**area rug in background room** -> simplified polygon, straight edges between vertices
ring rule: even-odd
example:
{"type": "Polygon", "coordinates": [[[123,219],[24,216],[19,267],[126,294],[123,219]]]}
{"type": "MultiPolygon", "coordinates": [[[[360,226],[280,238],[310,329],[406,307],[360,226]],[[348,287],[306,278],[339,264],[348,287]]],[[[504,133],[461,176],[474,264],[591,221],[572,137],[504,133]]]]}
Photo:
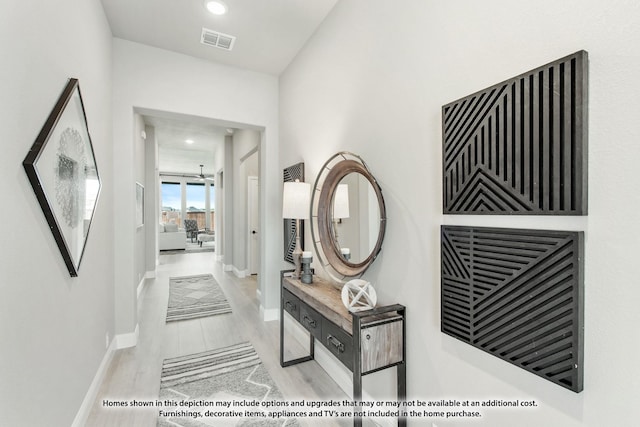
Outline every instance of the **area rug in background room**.
{"type": "Polygon", "coordinates": [[[201,247],[198,242],[193,243],[187,240],[185,249],[165,250],[160,250],[160,255],[190,254],[191,253],[215,252],[215,242],[203,242],[201,247]]]}
{"type": "MultiPolygon", "coordinates": [[[[180,411],[200,412],[204,414],[207,410],[244,412],[244,410],[254,410],[259,408],[236,407],[232,405],[229,409],[218,406],[197,405],[199,400],[208,402],[241,400],[264,401],[283,400],[283,397],[265,368],[252,345],[248,342],[210,351],[164,360],[162,369],[159,401],[189,402],[185,406],[164,406],[165,412],[180,411]]],[[[217,426],[223,427],[228,426],[258,427],[267,426],[299,426],[297,419],[277,419],[241,417],[223,418],[159,417],[157,425],[161,427],[177,426],[192,427],[217,426]]]]}
{"type": "Polygon", "coordinates": [[[222,290],[211,274],[205,274],[203,275],[196,275],[170,278],[170,289],[166,322],[193,319],[227,313],[231,313],[231,308],[222,290]]]}

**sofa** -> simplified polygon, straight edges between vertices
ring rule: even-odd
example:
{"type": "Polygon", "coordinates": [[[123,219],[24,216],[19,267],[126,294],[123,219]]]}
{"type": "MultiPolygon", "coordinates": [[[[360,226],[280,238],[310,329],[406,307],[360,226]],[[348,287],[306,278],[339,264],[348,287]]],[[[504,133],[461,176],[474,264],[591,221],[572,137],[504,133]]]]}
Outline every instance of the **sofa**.
{"type": "Polygon", "coordinates": [[[186,234],[185,230],[180,228],[174,223],[159,224],[158,242],[159,250],[184,250],[186,247],[186,234]]]}

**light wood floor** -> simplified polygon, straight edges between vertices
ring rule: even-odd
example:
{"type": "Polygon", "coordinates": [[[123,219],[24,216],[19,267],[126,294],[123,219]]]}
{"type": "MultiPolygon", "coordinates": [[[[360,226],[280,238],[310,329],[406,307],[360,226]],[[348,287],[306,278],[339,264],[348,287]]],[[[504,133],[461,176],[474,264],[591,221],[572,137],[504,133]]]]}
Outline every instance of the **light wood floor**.
{"type": "MultiPolygon", "coordinates": [[[[147,281],[139,302],[139,338],[137,347],[117,351],[102,385],[87,422],[88,427],[115,426],[156,426],[156,411],[152,409],[105,408],[102,403],[104,399],[117,400],[153,400],[158,397],[161,367],[164,359],[218,348],[245,341],[251,342],[277,385],[286,399],[325,400],[329,399],[342,400],[348,398],[331,378],[313,361],[283,369],[279,364],[279,322],[261,322],[256,294],[256,278],[237,279],[232,273],[223,272],[220,262],[214,261],[214,252],[190,254],[161,255],[156,278],[147,281]],[[200,274],[211,273],[221,286],[232,307],[233,313],[165,324],[170,277],[200,274]]],[[[317,426],[352,426],[350,419],[300,420],[302,425],[317,426]]],[[[299,347],[295,353],[304,351],[299,347]]]]}

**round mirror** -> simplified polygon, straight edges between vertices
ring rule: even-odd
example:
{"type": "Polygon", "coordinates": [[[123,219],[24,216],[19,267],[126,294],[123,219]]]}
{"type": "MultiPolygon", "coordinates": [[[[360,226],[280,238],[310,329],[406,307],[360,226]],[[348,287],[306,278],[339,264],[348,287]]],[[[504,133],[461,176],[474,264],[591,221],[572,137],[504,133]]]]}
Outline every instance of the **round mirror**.
{"type": "Polygon", "coordinates": [[[386,221],[385,206],[380,188],[364,162],[360,157],[351,153],[342,152],[336,154],[326,162],[316,180],[313,191],[313,199],[311,209],[312,235],[318,259],[327,273],[335,280],[342,282],[361,276],[375,259],[380,251],[385,231],[386,221]]]}
{"type": "Polygon", "coordinates": [[[332,231],[336,248],[346,261],[355,264],[359,264],[369,257],[375,248],[380,231],[380,209],[376,192],[372,184],[365,176],[358,172],[351,172],[340,180],[334,192],[332,204],[332,231]]]}

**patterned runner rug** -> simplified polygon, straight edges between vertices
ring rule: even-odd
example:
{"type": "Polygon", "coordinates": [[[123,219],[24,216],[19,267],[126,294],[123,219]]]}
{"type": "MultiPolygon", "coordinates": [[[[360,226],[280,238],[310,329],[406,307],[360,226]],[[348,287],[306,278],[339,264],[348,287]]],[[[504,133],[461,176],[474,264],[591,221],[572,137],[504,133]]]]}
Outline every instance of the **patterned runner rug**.
{"type": "Polygon", "coordinates": [[[166,322],[193,319],[227,313],[231,313],[231,308],[222,290],[211,274],[199,275],[170,278],[170,289],[166,322]]]}
{"type": "MultiPolygon", "coordinates": [[[[227,402],[238,401],[264,401],[283,400],[282,396],[250,343],[245,342],[231,346],[196,354],[164,360],[163,365],[159,398],[163,402],[174,402],[174,406],[165,406],[163,410],[167,413],[184,411],[206,413],[207,409],[213,411],[230,410],[243,413],[247,409],[261,409],[257,408],[235,407],[231,405],[227,410],[221,406],[211,406],[210,402],[223,401],[227,402]]],[[[300,426],[296,419],[274,419],[239,416],[223,418],[217,417],[172,416],[159,416],[157,425],[163,427],[174,426],[194,427],[217,426],[300,426]]]]}

